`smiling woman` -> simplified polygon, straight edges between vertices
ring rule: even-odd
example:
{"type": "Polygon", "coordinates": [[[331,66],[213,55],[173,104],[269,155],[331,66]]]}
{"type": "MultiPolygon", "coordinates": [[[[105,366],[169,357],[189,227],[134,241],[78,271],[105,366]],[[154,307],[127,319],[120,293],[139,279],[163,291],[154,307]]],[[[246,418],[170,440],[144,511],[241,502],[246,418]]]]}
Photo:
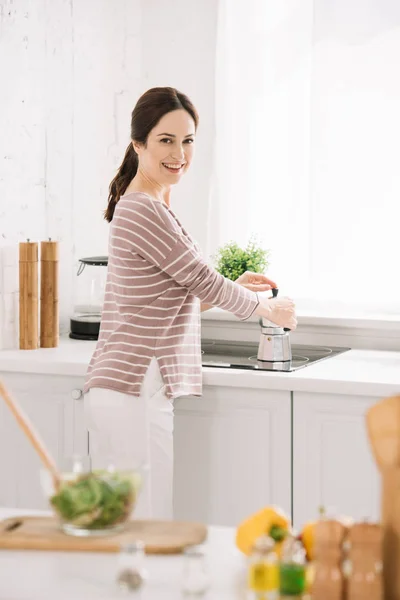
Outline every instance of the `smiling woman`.
{"type": "MultiPolygon", "coordinates": [[[[159,122],[149,134],[145,144],[135,141],[131,142],[139,160],[139,174],[149,183],[156,180],[160,186],[166,187],[178,183],[181,175],[189,169],[194,152],[194,141],[197,124],[197,114],[190,114],[184,109],[178,109],[164,115],[159,122]]],[[[137,181],[127,188],[127,192],[134,191],[138,185],[137,181]]]]}
{"type": "Polygon", "coordinates": [[[138,504],[138,513],[141,517],[172,518],[173,420],[173,399],[183,395],[202,395],[202,376],[200,334],[200,303],[216,306],[229,311],[243,321],[255,313],[292,330],[296,327],[293,301],[286,298],[275,299],[259,298],[256,292],[271,288],[273,282],[261,275],[254,281],[250,272],[238,282],[229,281],[205,262],[198,246],[170,208],[170,191],[191,165],[198,119],[196,111],[188,98],[173,88],[155,88],[145,93],[139,100],[132,113],[131,140],[118,173],[111,183],[106,219],[111,222],[107,279],[99,339],[90,364],[85,385],[85,408],[93,457],[116,456],[130,457],[133,463],[150,463],[150,476],[138,504]]]}
{"type": "Polygon", "coordinates": [[[179,177],[165,179],[168,173],[175,176],[183,174],[189,168],[194,151],[194,141],[199,119],[195,108],[187,96],[172,88],[151,88],[139,99],[132,113],[131,126],[131,141],[128,146],[120,168],[116,176],[110,184],[109,203],[105,213],[106,220],[111,221],[114,213],[115,207],[122,194],[134,191],[149,191],[153,195],[153,188],[155,183],[159,193],[163,195],[163,199],[169,206],[169,186],[178,183],[179,177]]]}

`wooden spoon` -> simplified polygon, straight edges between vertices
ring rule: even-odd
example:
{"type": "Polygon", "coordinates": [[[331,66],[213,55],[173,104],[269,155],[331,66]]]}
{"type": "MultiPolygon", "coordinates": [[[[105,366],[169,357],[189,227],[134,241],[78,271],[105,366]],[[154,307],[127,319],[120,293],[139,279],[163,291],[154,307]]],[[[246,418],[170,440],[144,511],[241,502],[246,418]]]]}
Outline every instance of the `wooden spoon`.
{"type": "Polygon", "coordinates": [[[400,396],[396,396],[385,399],[371,407],[367,413],[367,428],[369,439],[378,467],[382,470],[389,468],[400,468],[400,396]]]}
{"type": "Polygon", "coordinates": [[[382,515],[383,537],[383,567],[385,600],[400,600],[400,466],[400,396],[396,396],[385,399],[371,407],[368,411],[366,416],[368,436],[375,459],[382,476],[382,515]]]}
{"type": "Polygon", "coordinates": [[[14,416],[18,424],[21,428],[23,432],[29,440],[38,454],[42,462],[51,475],[53,479],[54,486],[56,491],[59,490],[61,480],[61,476],[56,466],[56,464],[33,425],[22,409],[11,396],[0,379],[0,395],[4,400],[14,416]]]}

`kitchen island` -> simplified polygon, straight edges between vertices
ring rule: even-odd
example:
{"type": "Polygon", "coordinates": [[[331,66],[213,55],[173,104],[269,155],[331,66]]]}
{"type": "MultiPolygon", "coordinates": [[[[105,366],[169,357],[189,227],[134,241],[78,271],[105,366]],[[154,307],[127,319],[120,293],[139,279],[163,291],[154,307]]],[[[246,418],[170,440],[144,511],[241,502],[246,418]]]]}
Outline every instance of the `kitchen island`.
{"type": "MultiPolygon", "coordinates": [[[[400,352],[352,350],[291,373],[260,372],[203,367],[203,394],[202,398],[184,397],[175,400],[175,463],[174,504],[175,518],[233,527],[243,518],[267,504],[278,504],[292,517],[296,528],[315,516],[321,503],[353,517],[377,519],[380,513],[380,482],[366,436],[365,415],[368,408],[381,399],[400,392],[400,352]]],[[[84,423],[82,389],[84,377],[95,343],[67,339],[61,339],[59,348],[30,351],[0,351],[0,376],[26,410],[57,458],[88,451],[90,443],[84,423]]],[[[0,406],[0,471],[4,484],[0,492],[0,506],[45,508],[45,504],[39,484],[37,460],[4,406],[0,406]]]]}
{"type": "MultiPolygon", "coordinates": [[[[0,598],[10,600],[82,600],[99,599],[116,600],[133,596],[139,600],[176,600],[181,598],[181,591],[184,555],[164,556],[146,556],[146,568],[149,573],[148,580],[138,593],[128,594],[119,589],[115,582],[118,570],[119,557],[117,553],[106,553],[6,550],[1,550],[0,598]]],[[[244,557],[234,546],[235,529],[210,526],[207,540],[203,545],[206,563],[210,579],[210,589],[202,598],[206,600],[243,600],[246,562],[244,557]]],[[[26,514],[44,514],[36,511],[0,509],[0,520],[8,517],[26,514]]]]}

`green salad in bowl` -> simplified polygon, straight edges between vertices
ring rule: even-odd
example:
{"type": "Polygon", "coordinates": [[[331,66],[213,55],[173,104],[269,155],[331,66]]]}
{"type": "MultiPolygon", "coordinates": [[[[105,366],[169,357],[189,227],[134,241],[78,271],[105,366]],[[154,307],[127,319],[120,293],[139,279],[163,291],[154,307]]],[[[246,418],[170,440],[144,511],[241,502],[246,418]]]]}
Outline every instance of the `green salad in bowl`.
{"type": "Polygon", "coordinates": [[[87,470],[80,460],[76,460],[73,469],[69,471],[63,471],[61,481],[56,490],[48,479],[44,483],[45,490],[52,508],[59,519],[62,529],[67,533],[75,535],[100,535],[106,533],[111,533],[122,530],[133,511],[142,486],[144,467],[131,469],[118,469],[111,465],[104,469],[87,470]]]}

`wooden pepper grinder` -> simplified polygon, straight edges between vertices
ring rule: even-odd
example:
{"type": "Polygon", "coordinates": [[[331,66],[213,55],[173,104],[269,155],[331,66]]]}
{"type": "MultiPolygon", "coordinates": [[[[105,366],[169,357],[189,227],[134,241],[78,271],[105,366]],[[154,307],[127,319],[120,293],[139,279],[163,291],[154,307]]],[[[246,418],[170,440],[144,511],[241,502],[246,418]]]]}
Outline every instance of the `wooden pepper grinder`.
{"type": "Polygon", "coordinates": [[[343,555],[343,543],[347,529],[340,521],[332,520],[319,520],[315,526],[315,573],[311,588],[311,596],[313,600],[343,600],[344,594],[344,578],[342,569],[343,555]]]}
{"type": "Polygon", "coordinates": [[[383,550],[383,566],[384,596],[385,600],[400,600],[400,466],[400,396],[396,396],[384,400],[376,404],[369,409],[366,416],[369,440],[378,466],[381,472],[382,480],[382,504],[383,550]]]}
{"type": "Polygon", "coordinates": [[[58,290],[58,243],[49,239],[49,241],[41,241],[41,282],[40,305],[40,346],[43,348],[50,348],[57,347],[59,342],[59,313],[58,290]]]}
{"type": "Polygon", "coordinates": [[[348,557],[349,563],[349,575],[347,583],[347,593],[346,600],[383,600],[382,561],[382,545],[383,531],[380,525],[365,522],[354,524],[350,530],[346,542],[349,547],[348,557]]]}
{"type": "Polygon", "coordinates": [[[19,244],[19,343],[20,349],[25,349],[30,350],[38,348],[38,244],[29,240],[19,244]]]}

